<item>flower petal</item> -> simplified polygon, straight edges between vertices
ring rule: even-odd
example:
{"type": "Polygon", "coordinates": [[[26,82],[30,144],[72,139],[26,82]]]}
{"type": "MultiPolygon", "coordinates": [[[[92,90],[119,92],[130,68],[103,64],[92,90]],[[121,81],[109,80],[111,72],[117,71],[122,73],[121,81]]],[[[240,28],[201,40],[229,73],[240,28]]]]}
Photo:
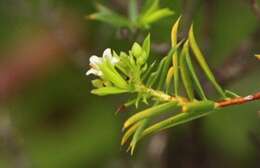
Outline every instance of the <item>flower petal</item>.
{"type": "Polygon", "coordinates": [[[112,52],[110,48],[107,48],[103,53],[103,58],[105,58],[109,60],[113,59],[112,58],[112,52]]]}
{"type": "Polygon", "coordinates": [[[114,56],[111,60],[112,65],[114,65],[118,63],[119,62],[119,58],[115,57],[114,56]]]}
{"type": "Polygon", "coordinates": [[[91,56],[89,60],[90,60],[90,63],[93,67],[93,65],[96,66],[99,64],[101,64],[103,60],[102,58],[95,55],[94,55],[92,56],[91,56]]]}
{"type": "Polygon", "coordinates": [[[99,70],[92,68],[90,69],[86,72],[86,74],[87,76],[91,74],[98,76],[102,76],[102,72],[99,70]]]}

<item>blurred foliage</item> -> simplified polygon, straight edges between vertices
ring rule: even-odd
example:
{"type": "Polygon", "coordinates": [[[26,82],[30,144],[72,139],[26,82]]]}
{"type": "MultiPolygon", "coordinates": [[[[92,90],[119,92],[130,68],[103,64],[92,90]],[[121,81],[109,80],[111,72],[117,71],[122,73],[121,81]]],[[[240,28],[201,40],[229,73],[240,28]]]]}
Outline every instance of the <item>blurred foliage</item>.
{"type": "MultiPolygon", "coordinates": [[[[117,39],[116,30],[109,26],[101,23],[85,20],[85,15],[95,12],[95,1],[69,0],[56,1],[52,0],[30,0],[24,1],[10,0],[2,0],[0,4],[0,18],[1,22],[0,33],[0,51],[5,51],[21,37],[32,36],[37,32],[42,32],[41,26],[46,24],[43,18],[44,4],[53,11],[71,13],[75,14],[83,24],[81,35],[86,41],[82,48],[84,54],[84,60],[75,53],[66,53],[69,57],[60,64],[52,66],[46,73],[29,82],[25,88],[2,106],[10,111],[13,123],[23,143],[23,148],[32,167],[43,168],[66,168],[74,167],[78,168],[89,167],[121,167],[127,163],[134,167],[135,163],[131,161],[121,164],[125,157],[119,146],[120,142],[120,129],[124,115],[118,117],[114,116],[115,109],[124,101],[111,97],[101,98],[88,94],[91,89],[89,80],[85,76],[88,57],[94,53],[101,53],[107,47],[122,49],[129,49],[128,42],[117,39]]],[[[250,138],[251,132],[259,138],[260,132],[259,117],[256,112],[260,110],[260,106],[258,102],[242,106],[228,108],[219,113],[214,114],[201,120],[204,134],[200,135],[217,165],[211,167],[258,167],[259,147],[254,144],[250,138]]],[[[226,57],[242,40],[246,38],[255,30],[257,22],[248,4],[244,1],[230,0],[215,0],[212,25],[213,29],[211,42],[207,60],[216,67],[221,64],[226,57]]],[[[152,40],[158,42],[166,41],[171,42],[169,37],[171,24],[182,11],[182,0],[164,0],[161,5],[175,11],[176,15],[168,17],[151,27],[152,40]]],[[[244,78],[233,83],[228,87],[243,95],[256,91],[260,83],[259,68],[254,72],[249,74],[244,78]]],[[[205,17],[203,9],[203,1],[201,1],[193,16],[197,37],[203,37],[203,18],[205,17]]],[[[177,140],[181,140],[191,124],[180,126],[173,129],[171,135],[171,146],[180,145],[177,140]]],[[[8,162],[1,149],[0,160],[0,167],[8,167],[8,162]]],[[[98,3],[107,4],[113,8],[118,8],[110,4],[112,1],[99,0],[98,3]]],[[[139,163],[141,159],[145,159],[145,155],[137,155],[135,159],[139,163]]],[[[1,55],[1,60],[8,59],[1,55]]],[[[203,44],[203,39],[201,38],[199,43],[203,44]]],[[[187,146],[183,142],[181,145],[187,146]]],[[[258,54],[260,49],[258,46],[258,54]]],[[[179,151],[171,151],[177,153],[179,151]]]]}

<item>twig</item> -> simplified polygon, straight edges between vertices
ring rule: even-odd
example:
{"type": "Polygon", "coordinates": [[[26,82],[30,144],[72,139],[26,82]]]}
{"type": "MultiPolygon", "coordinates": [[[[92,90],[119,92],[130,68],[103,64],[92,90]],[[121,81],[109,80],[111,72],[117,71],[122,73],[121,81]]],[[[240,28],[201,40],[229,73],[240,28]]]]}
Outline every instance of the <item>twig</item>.
{"type": "Polygon", "coordinates": [[[223,107],[235,105],[248,103],[248,102],[256,100],[260,100],[260,92],[256,92],[258,93],[253,94],[243,97],[234,98],[234,99],[225,100],[217,102],[217,107],[223,107]]]}

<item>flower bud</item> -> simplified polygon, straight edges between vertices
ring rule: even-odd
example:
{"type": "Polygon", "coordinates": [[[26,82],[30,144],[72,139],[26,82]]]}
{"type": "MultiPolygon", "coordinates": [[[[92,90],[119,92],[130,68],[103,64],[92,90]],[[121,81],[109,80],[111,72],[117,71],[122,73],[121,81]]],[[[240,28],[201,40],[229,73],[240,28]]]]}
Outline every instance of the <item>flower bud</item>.
{"type": "Polygon", "coordinates": [[[91,82],[94,87],[99,88],[103,87],[103,81],[99,79],[94,79],[96,80],[92,80],[91,82]]]}
{"type": "Polygon", "coordinates": [[[145,64],[145,63],[147,59],[146,52],[144,51],[142,51],[142,53],[137,59],[137,63],[138,65],[142,65],[145,64]]]}
{"type": "Polygon", "coordinates": [[[143,49],[142,48],[139,44],[135,42],[133,45],[131,50],[134,57],[137,58],[141,56],[142,54],[143,49]]]}

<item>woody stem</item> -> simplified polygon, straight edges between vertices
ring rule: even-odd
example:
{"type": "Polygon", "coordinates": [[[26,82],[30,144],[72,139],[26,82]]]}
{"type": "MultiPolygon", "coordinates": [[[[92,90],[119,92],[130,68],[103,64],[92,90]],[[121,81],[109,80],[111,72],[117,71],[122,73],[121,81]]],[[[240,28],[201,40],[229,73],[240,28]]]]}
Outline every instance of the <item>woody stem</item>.
{"type": "Polygon", "coordinates": [[[251,101],[258,100],[260,100],[260,92],[256,92],[258,93],[253,94],[243,97],[239,97],[231,99],[226,100],[222,100],[216,103],[218,104],[216,106],[220,108],[228,106],[236,105],[241,104],[247,103],[251,101]]]}

